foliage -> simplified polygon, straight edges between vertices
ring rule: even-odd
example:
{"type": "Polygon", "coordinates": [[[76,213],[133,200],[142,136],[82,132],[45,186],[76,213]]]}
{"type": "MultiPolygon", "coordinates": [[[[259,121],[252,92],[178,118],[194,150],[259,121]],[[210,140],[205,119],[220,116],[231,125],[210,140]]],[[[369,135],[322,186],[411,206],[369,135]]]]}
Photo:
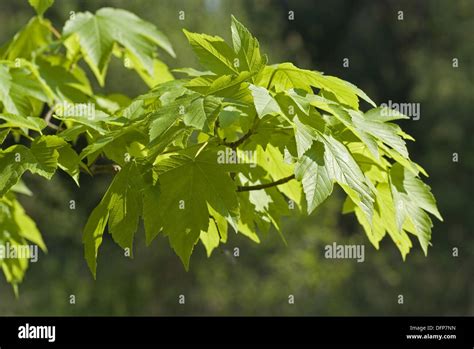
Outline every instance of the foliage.
{"type": "MultiPolygon", "coordinates": [[[[95,278],[98,253],[106,228],[116,243],[132,255],[134,236],[142,218],[148,245],[158,234],[167,238],[187,269],[194,246],[201,240],[209,256],[220,243],[226,242],[229,231],[241,233],[256,242],[273,227],[284,240],[280,218],[294,213],[310,214],[331,195],[337,183],[347,195],[342,212],[353,212],[375,248],[387,233],[405,257],[412,246],[409,234],[416,236],[426,255],[431,238],[431,214],[441,219],[429,187],[419,177],[427,173],[409,158],[405,140],[414,140],[392,121],[408,118],[387,108],[380,108],[359,88],[338,78],[299,68],[290,63],[269,65],[266,55],[261,53],[257,39],[236,19],[232,18],[232,46],[219,37],[183,31],[205,71],[186,68],[173,70],[183,78],[175,79],[157,53],[157,46],[173,57],[174,51],[165,36],[153,26],[127,11],[105,8],[98,11],[73,14],[60,34],[42,15],[52,1],[29,1],[39,13],[1,50],[0,87],[2,143],[13,143],[0,153],[0,194],[8,207],[16,207],[20,215],[12,213],[1,220],[3,241],[10,236],[14,219],[19,243],[26,244],[26,240],[44,246],[34,225],[21,209],[13,195],[25,171],[50,179],[59,168],[67,173],[79,184],[79,172],[95,175],[108,170],[116,175],[85,226],[83,238],[87,263],[95,278]],[[149,92],[133,99],[117,94],[104,96],[94,93],[81,61],[86,63],[100,85],[104,85],[111,56],[122,60],[126,68],[135,70],[151,88],[149,92]],[[368,103],[372,108],[363,112],[359,103],[368,103]],[[123,22],[130,23],[124,31],[123,22]]],[[[26,261],[12,278],[6,258],[1,264],[8,280],[15,285],[22,279],[26,261]]]]}

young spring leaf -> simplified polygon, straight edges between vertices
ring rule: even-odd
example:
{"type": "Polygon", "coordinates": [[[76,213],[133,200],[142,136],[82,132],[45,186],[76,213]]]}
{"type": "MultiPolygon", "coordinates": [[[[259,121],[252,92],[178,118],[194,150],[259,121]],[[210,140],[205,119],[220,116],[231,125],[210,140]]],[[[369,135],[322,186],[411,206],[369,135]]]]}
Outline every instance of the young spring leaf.
{"type": "Polygon", "coordinates": [[[187,268],[189,264],[189,257],[201,231],[207,231],[209,224],[209,214],[208,205],[225,218],[230,219],[238,215],[238,204],[235,184],[217,161],[217,149],[205,149],[199,153],[191,148],[191,152],[182,152],[170,155],[156,161],[155,166],[161,190],[159,200],[159,205],[162,211],[166,213],[166,218],[163,222],[163,231],[169,236],[171,244],[187,268]]]}
{"type": "MultiPolygon", "coordinates": [[[[103,85],[105,80],[106,72],[113,48],[116,43],[124,47],[129,53],[135,57],[149,74],[153,76],[154,68],[154,58],[157,46],[160,47],[173,57],[175,55],[171,45],[166,37],[153,25],[140,19],[139,17],[127,11],[123,10],[108,8],[101,8],[95,15],[89,12],[80,13],[76,14],[74,18],[69,20],[64,27],[63,34],[67,37],[73,36],[72,40],[78,40],[82,54],[97,78],[99,82],[103,85]],[[124,23],[128,24],[124,28],[124,23]]],[[[72,50],[74,46],[71,44],[68,49],[72,50]]]]}
{"type": "Polygon", "coordinates": [[[232,23],[231,27],[233,48],[239,60],[241,71],[256,72],[260,71],[266,63],[266,57],[261,56],[258,40],[250,33],[248,29],[233,16],[232,17],[232,23]]]}
{"type": "Polygon", "coordinates": [[[217,74],[235,74],[239,73],[234,64],[236,57],[235,53],[222,38],[215,36],[211,36],[203,34],[192,33],[186,30],[183,30],[194,51],[203,67],[217,74]]]}

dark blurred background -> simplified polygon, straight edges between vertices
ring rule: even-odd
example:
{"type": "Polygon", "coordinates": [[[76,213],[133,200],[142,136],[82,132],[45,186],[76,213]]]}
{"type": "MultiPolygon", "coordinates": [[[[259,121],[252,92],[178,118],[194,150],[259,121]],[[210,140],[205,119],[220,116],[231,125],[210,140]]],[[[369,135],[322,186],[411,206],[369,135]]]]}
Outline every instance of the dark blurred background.
{"type": "MultiPolygon", "coordinates": [[[[58,175],[50,182],[29,176],[25,181],[36,195],[22,198],[26,210],[38,223],[49,249],[36,264],[31,264],[16,301],[9,285],[0,280],[0,315],[462,315],[474,315],[474,236],[472,231],[473,195],[471,182],[473,177],[474,33],[474,0],[377,1],[327,0],[323,1],[181,0],[60,0],[45,14],[60,29],[71,11],[93,11],[106,5],[126,9],[155,24],[169,37],[177,53],[177,60],[165,60],[173,68],[188,66],[198,67],[181,29],[220,35],[230,39],[230,15],[234,14],[257,36],[271,63],[291,61],[301,67],[319,70],[355,83],[378,103],[396,102],[421,104],[421,119],[402,121],[401,126],[418,140],[409,144],[410,153],[415,161],[423,165],[430,175],[426,180],[432,188],[446,222],[435,221],[431,248],[425,258],[417,241],[413,240],[414,247],[404,263],[393,242],[386,236],[378,252],[374,249],[353,217],[340,215],[343,197],[339,193],[324,204],[312,217],[286,219],[284,229],[289,246],[284,245],[276,233],[263,237],[259,246],[235,234],[208,259],[200,245],[191,259],[191,270],[186,272],[164,238],[160,237],[149,248],[145,247],[143,234],[139,234],[133,261],[124,257],[122,252],[107,235],[99,256],[97,281],[93,281],[85,263],[81,241],[82,230],[88,215],[99,200],[111,178],[105,175],[92,179],[84,177],[79,190],[69,178],[58,175]],[[324,258],[324,246],[333,242],[365,244],[365,263],[357,263],[353,260],[329,260],[324,258]],[[77,210],[69,210],[69,200],[77,200],[77,210]],[[180,305],[177,298],[181,294],[186,296],[186,305],[180,305]],[[240,258],[232,255],[234,247],[240,248],[240,258]],[[178,20],[179,11],[185,11],[185,21],[178,20]],[[295,296],[295,304],[287,304],[290,294],[295,296]],[[452,162],[453,153],[459,153],[459,162],[452,162]],[[294,20],[288,20],[288,11],[294,11],[294,20]],[[349,58],[349,68],[343,66],[343,58],[349,58]],[[453,257],[453,248],[459,248],[459,257],[453,257]],[[398,304],[398,295],[404,295],[404,304],[398,304]],[[453,68],[453,58],[458,58],[459,67],[453,68]],[[76,303],[70,305],[70,295],[75,295],[76,303]],[[399,20],[399,11],[403,11],[403,20],[399,20]]],[[[34,13],[25,0],[2,0],[0,4],[0,43],[5,43],[34,13]]],[[[108,74],[106,88],[100,92],[120,92],[133,96],[146,91],[146,86],[116,60],[108,74]]]]}

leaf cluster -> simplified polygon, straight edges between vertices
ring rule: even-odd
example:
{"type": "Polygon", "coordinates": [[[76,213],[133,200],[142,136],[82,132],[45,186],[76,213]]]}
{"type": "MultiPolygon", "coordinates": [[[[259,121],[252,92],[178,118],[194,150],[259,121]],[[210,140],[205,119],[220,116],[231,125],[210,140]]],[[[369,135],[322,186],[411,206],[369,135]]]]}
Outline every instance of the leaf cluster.
{"type": "MultiPolygon", "coordinates": [[[[135,233],[143,220],[147,245],[160,234],[166,238],[187,269],[195,245],[201,241],[210,257],[213,250],[227,241],[229,232],[239,233],[258,243],[261,235],[275,229],[284,240],[281,218],[295,213],[310,214],[332,194],[336,184],[347,194],[342,212],[354,214],[376,249],[385,234],[391,237],[404,259],[412,246],[410,234],[417,238],[426,255],[430,242],[432,222],[428,213],[441,219],[429,187],[419,177],[427,173],[409,157],[405,141],[413,139],[394,122],[408,117],[387,108],[378,107],[364,92],[349,82],[316,71],[299,68],[291,63],[269,64],[267,56],[261,52],[258,40],[233,16],[231,25],[232,41],[229,45],[220,37],[183,31],[204,70],[185,68],[171,70],[159,59],[157,48],[174,57],[172,45],[155,26],[124,10],[105,8],[93,14],[88,12],[75,14],[60,33],[42,15],[52,1],[30,1],[39,13],[1,50],[0,73],[0,140],[15,139],[16,143],[0,151],[0,194],[4,200],[15,200],[12,194],[25,171],[50,179],[58,169],[65,170],[79,186],[81,172],[93,176],[107,170],[115,174],[107,191],[88,219],[83,235],[87,263],[95,277],[98,253],[106,230],[120,247],[132,252],[135,233]],[[100,84],[104,85],[109,63],[113,56],[122,60],[126,68],[135,70],[150,87],[149,93],[133,98],[116,94],[107,96],[96,94],[79,62],[84,61],[100,84]],[[87,146],[78,149],[79,140],[86,140],[87,146]],[[362,103],[370,108],[363,112],[362,103]]],[[[8,265],[4,261],[7,279],[13,281],[8,265]]],[[[32,241],[42,245],[37,233],[32,241]]],[[[30,221],[21,210],[24,221],[30,221]]]]}

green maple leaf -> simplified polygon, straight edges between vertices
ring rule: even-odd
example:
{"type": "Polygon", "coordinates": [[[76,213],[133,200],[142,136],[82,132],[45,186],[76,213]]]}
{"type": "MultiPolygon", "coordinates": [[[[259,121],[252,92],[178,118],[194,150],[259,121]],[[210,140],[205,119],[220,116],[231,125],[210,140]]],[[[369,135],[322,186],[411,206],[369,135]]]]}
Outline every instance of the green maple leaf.
{"type": "Polygon", "coordinates": [[[183,30],[202,66],[217,74],[237,74],[238,71],[234,64],[235,60],[237,57],[231,47],[221,38],[217,36],[211,36],[204,34],[192,33],[186,30],[183,30]]]}
{"type": "Polygon", "coordinates": [[[232,23],[231,27],[233,48],[240,62],[240,70],[251,72],[259,72],[265,65],[267,60],[266,57],[261,55],[258,40],[250,33],[248,29],[233,16],[232,17],[232,23]]]}
{"type": "Polygon", "coordinates": [[[391,189],[394,203],[396,220],[398,229],[402,228],[416,235],[425,254],[427,254],[428,247],[431,236],[432,221],[426,212],[430,213],[442,221],[442,218],[436,206],[436,201],[431,193],[430,188],[419,179],[415,175],[399,164],[395,164],[390,171],[391,189]]]}
{"type": "MultiPolygon", "coordinates": [[[[325,134],[320,131],[300,122],[298,118],[295,118],[296,132],[297,145],[302,143],[299,147],[304,149],[302,152],[304,156],[307,152],[306,148],[311,147],[315,141],[322,143],[324,147],[324,152],[321,159],[321,147],[315,148],[311,151],[309,156],[303,157],[302,168],[296,169],[297,175],[303,179],[303,184],[308,200],[308,193],[311,200],[307,201],[309,214],[316,207],[315,204],[326,198],[331,189],[328,184],[328,178],[339,183],[342,187],[354,200],[361,208],[371,223],[373,212],[373,194],[365,176],[348,150],[345,146],[332,136],[325,134]],[[308,167],[308,161],[311,162],[312,169],[317,170],[317,174],[320,178],[320,183],[324,183],[323,184],[320,192],[318,188],[318,182],[304,179],[305,174],[303,168],[308,167]],[[326,169],[320,169],[321,165],[326,169]]],[[[306,176],[311,175],[310,171],[306,176]]]]}
{"type": "Polygon", "coordinates": [[[5,58],[12,61],[18,58],[30,58],[34,52],[51,43],[52,39],[51,24],[49,21],[39,17],[34,17],[16,34],[8,45],[3,56],[5,58]]]}
{"type": "Polygon", "coordinates": [[[190,254],[199,237],[201,231],[208,231],[209,223],[209,214],[208,205],[225,218],[230,219],[238,215],[238,204],[235,184],[223,167],[217,163],[217,153],[215,149],[205,149],[200,152],[193,148],[191,152],[187,152],[172,154],[156,162],[155,166],[160,186],[159,205],[162,211],[166,212],[166,218],[163,222],[163,229],[170,239],[170,243],[182,260],[184,265],[188,267],[190,254]]]}
{"type": "MultiPolygon", "coordinates": [[[[149,74],[153,75],[154,67],[154,63],[153,59],[157,46],[161,48],[174,57],[174,52],[168,40],[155,26],[142,20],[130,12],[123,10],[108,8],[101,8],[95,15],[89,12],[80,13],[76,14],[74,18],[69,20],[65,26],[63,32],[66,37],[73,36],[71,40],[77,40],[81,51],[98,80],[103,85],[109,61],[115,44],[118,44],[124,47],[130,55],[133,55],[149,74]],[[127,23],[126,28],[123,23],[127,23]]],[[[77,49],[77,43],[69,41],[69,50],[77,49]]]]}
{"type": "Polygon", "coordinates": [[[0,63],[0,100],[3,105],[3,112],[24,116],[29,116],[40,113],[44,102],[51,101],[43,85],[35,74],[26,68],[19,68],[13,67],[0,63]]]}
{"type": "Polygon", "coordinates": [[[141,196],[140,189],[144,186],[138,168],[134,163],[128,163],[114,178],[106,193],[98,205],[91,213],[84,229],[83,236],[83,240],[85,251],[85,258],[90,269],[95,278],[96,275],[98,250],[102,242],[104,231],[108,224],[108,230],[115,242],[123,248],[128,248],[132,253],[133,241],[141,211],[141,196]]]}
{"type": "Polygon", "coordinates": [[[262,118],[266,115],[275,113],[277,114],[281,113],[280,107],[276,100],[270,94],[265,88],[257,86],[252,85],[248,88],[251,90],[254,102],[258,117],[262,118]]]}
{"type": "Polygon", "coordinates": [[[55,147],[51,147],[43,141],[39,141],[32,145],[31,149],[21,145],[14,145],[0,152],[0,168],[2,175],[0,178],[0,196],[5,195],[11,187],[17,183],[25,171],[29,171],[49,179],[53,176],[57,167],[57,163],[59,155],[55,147]]]}

